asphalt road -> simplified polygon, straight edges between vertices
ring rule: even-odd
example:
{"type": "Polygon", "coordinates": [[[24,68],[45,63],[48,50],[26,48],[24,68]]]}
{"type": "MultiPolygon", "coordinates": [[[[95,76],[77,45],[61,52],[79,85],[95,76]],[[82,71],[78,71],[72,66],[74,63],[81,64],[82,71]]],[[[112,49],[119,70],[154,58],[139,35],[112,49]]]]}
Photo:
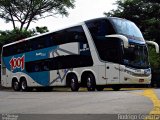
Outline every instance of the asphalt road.
{"type": "MultiPolygon", "coordinates": [[[[43,114],[39,119],[46,115],[49,119],[50,117],[54,118],[61,117],[65,116],[65,119],[69,119],[74,117],[78,120],[81,120],[77,118],[86,119],[95,119],[99,116],[106,118],[105,114],[106,115],[113,115],[117,115],[113,117],[116,117],[118,120],[117,116],[121,114],[160,114],[160,89],[123,89],[125,90],[117,91],[107,90],[99,92],[88,92],[84,90],[82,90],[79,92],[64,92],[67,90],[55,90],[51,92],[15,92],[11,90],[1,90],[0,93],[0,113],[2,114],[0,118],[4,118],[6,114],[17,115],[21,114],[26,115],[33,115],[38,116],[42,114],[43,114]],[[53,114],[57,116],[52,117],[53,114]],[[77,117],[80,116],[82,117],[77,117]]],[[[47,117],[44,118],[47,120],[47,117]]]]}

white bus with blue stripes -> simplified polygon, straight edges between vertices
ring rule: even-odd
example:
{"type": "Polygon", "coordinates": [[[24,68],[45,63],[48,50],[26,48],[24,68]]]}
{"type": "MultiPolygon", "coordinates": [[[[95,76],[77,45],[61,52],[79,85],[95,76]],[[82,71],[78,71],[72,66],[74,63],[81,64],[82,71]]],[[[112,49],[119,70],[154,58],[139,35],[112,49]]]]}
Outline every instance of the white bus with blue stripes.
{"type": "Polygon", "coordinates": [[[93,91],[97,90],[100,91],[109,86],[113,88],[113,90],[118,90],[124,85],[143,85],[150,84],[151,80],[151,70],[150,65],[148,59],[148,50],[147,43],[154,45],[158,54],[159,50],[159,46],[155,42],[149,41],[145,41],[140,31],[136,25],[132,22],[128,20],[120,18],[112,17],[105,18],[98,18],[86,21],[70,27],[55,31],[35,36],[11,43],[3,46],[2,50],[1,61],[1,85],[5,87],[12,87],[16,91],[27,91],[33,88],[48,88],[56,86],[66,86],[70,87],[72,91],[78,91],[80,87],[86,87],[89,91],[93,91]]]}

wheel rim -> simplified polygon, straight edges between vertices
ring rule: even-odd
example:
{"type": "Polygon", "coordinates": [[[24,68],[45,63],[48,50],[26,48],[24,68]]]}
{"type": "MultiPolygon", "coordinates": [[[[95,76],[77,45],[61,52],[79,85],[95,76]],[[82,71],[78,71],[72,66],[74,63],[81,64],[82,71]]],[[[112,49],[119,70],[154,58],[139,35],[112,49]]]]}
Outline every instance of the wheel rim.
{"type": "Polygon", "coordinates": [[[96,85],[94,76],[92,74],[88,74],[86,81],[87,79],[87,86],[86,84],[88,91],[95,91],[95,89],[96,85]]]}
{"type": "Polygon", "coordinates": [[[13,86],[15,90],[18,90],[19,88],[19,84],[16,80],[16,82],[14,82],[13,86]]]}
{"type": "Polygon", "coordinates": [[[27,86],[27,85],[25,81],[24,80],[21,84],[21,86],[22,90],[26,90],[27,86]]]}
{"type": "Polygon", "coordinates": [[[90,88],[92,87],[91,78],[89,76],[87,79],[87,87],[90,88]]]}
{"type": "Polygon", "coordinates": [[[75,79],[73,77],[71,80],[71,88],[73,88],[74,90],[75,86],[75,79]]]}

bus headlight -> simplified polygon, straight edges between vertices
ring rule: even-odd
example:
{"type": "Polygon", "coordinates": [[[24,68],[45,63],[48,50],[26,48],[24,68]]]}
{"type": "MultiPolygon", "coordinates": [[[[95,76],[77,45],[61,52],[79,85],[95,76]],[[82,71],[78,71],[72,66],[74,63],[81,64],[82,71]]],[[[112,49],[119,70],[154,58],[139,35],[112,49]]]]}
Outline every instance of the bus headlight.
{"type": "Polygon", "coordinates": [[[125,70],[126,73],[130,75],[140,77],[149,76],[151,73],[151,69],[148,69],[144,70],[144,72],[140,71],[141,72],[135,72],[127,70],[125,70]]]}
{"type": "Polygon", "coordinates": [[[131,75],[134,75],[134,72],[127,70],[125,70],[125,72],[131,75]]]}
{"type": "Polygon", "coordinates": [[[144,71],[144,75],[145,75],[149,76],[151,73],[151,69],[147,69],[145,70],[144,71]]]}

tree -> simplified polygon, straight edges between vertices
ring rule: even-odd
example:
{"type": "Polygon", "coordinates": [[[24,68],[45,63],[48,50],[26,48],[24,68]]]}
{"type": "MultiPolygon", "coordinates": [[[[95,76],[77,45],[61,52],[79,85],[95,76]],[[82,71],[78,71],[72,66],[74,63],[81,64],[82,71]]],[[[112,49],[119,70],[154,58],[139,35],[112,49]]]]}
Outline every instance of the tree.
{"type": "Polygon", "coordinates": [[[47,27],[45,26],[43,27],[37,27],[34,29],[26,31],[27,30],[19,30],[18,28],[11,30],[4,31],[0,31],[0,47],[1,47],[5,44],[6,44],[16,41],[29,37],[39,34],[41,34],[49,31],[47,27]]]}
{"type": "Polygon", "coordinates": [[[33,36],[34,34],[34,32],[30,30],[29,31],[23,30],[20,31],[17,27],[16,29],[9,31],[10,30],[4,31],[0,31],[0,45],[2,48],[2,45],[6,44],[19,40],[29,37],[33,36]]]}
{"type": "Polygon", "coordinates": [[[116,4],[118,5],[117,9],[115,10],[111,10],[111,11],[107,13],[103,13],[107,16],[113,16],[125,18],[130,20],[136,23],[143,33],[145,38],[148,40],[152,40],[157,42],[160,45],[160,25],[160,1],[156,0],[117,0],[116,4]]]}
{"type": "MultiPolygon", "coordinates": [[[[115,4],[117,4],[117,9],[111,11],[107,13],[103,13],[107,16],[111,16],[125,18],[134,22],[135,22],[142,32],[146,40],[150,40],[155,41],[160,45],[160,8],[160,1],[158,0],[117,0],[115,4]]],[[[160,67],[160,55],[155,54],[154,51],[155,53],[154,49],[149,47],[150,62],[152,67],[155,68],[160,67]]]]}
{"type": "Polygon", "coordinates": [[[54,16],[58,14],[62,15],[63,16],[68,16],[69,12],[68,14],[67,8],[74,8],[74,0],[1,0],[0,3],[0,18],[4,19],[7,22],[12,22],[14,30],[17,26],[16,25],[17,22],[20,23],[20,31],[24,29],[26,30],[28,29],[31,22],[34,22],[42,18],[48,17],[50,16],[54,16]]]}
{"type": "Polygon", "coordinates": [[[35,31],[34,29],[35,33],[40,33],[41,34],[42,33],[49,32],[48,28],[45,26],[43,27],[36,27],[35,31]]]}

